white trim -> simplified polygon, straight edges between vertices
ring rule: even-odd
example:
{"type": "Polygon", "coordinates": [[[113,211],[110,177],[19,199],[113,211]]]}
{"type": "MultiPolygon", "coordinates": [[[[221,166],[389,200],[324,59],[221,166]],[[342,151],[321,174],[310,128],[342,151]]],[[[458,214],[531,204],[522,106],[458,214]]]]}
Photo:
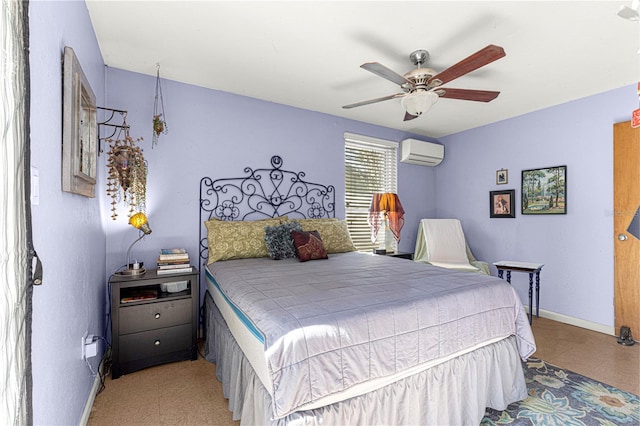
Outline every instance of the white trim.
{"type": "Polygon", "coordinates": [[[95,398],[97,395],[98,390],[101,383],[99,375],[96,375],[93,386],[90,393],[83,412],[80,422],[80,426],[87,426],[95,398]]]}
{"type": "MultiPolygon", "coordinates": [[[[613,326],[609,326],[570,316],[546,310],[540,309],[540,317],[549,319],[571,325],[602,333],[615,336],[615,329],[613,326]]],[[[528,306],[525,306],[525,309],[528,313],[528,306]]],[[[533,321],[535,322],[536,317],[534,315],[533,321]]]]}
{"type": "MultiPolygon", "coordinates": [[[[98,374],[96,374],[93,385],[88,398],[81,418],[79,424],[81,426],[86,426],[90,417],[94,402],[102,383],[101,378],[104,374],[104,361],[109,354],[106,353],[111,349],[107,349],[103,355],[103,357],[98,368],[98,374]]],[[[108,378],[104,377],[104,381],[108,378]]]]}
{"type": "Polygon", "coordinates": [[[399,142],[391,141],[374,137],[356,134],[348,132],[344,132],[344,137],[345,141],[358,144],[361,144],[369,147],[370,146],[380,145],[398,149],[399,142]]]}

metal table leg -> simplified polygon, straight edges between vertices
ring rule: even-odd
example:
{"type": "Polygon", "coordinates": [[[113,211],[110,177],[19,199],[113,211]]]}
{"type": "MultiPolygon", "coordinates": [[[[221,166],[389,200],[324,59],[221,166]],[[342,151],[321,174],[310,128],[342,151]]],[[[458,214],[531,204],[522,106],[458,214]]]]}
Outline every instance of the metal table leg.
{"type": "Polygon", "coordinates": [[[539,300],[540,280],[540,272],[539,270],[536,274],[536,316],[539,317],[539,300]]]}
{"type": "Polygon", "coordinates": [[[532,307],[533,301],[533,273],[529,273],[529,320],[530,324],[532,324],[533,310],[533,305],[532,307]]]}

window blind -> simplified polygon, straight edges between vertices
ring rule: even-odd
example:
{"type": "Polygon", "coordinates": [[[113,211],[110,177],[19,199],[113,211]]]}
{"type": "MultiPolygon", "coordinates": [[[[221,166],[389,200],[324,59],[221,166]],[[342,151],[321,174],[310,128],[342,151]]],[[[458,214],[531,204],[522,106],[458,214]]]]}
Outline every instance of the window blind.
{"type": "Polygon", "coordinates": [[[384,243],[384,232],[379,232],[377,242],[371,242],[371,229],[368,223],[368,216],[372,195],[381,192],[397,192],[397,143],[380,139],[349,133],[345,133],[345,211],[348,227],[355,246],[360,251],[370,251],[384,243]]]}

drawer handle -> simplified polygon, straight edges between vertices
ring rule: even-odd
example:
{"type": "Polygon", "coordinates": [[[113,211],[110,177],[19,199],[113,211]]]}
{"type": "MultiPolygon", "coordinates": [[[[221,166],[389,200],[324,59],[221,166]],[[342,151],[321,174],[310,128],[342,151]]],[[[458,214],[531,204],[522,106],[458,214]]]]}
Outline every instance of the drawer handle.
{"type": "Polygon", "coordinates": [[[154,315],[155,319],[159,319],[161,316],[161,314],[159,313],[157,313],[154,315]]]}
{"type": "Polygon", "coordinates": [[[154,343],[155,346],[160,346],[160,342],[161,344],[160,340],[156,340],[154,343]]]}

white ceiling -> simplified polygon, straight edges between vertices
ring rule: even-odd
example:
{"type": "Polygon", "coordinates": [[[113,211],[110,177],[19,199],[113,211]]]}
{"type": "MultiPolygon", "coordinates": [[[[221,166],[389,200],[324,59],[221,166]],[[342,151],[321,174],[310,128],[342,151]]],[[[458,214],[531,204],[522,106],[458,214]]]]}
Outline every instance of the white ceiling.
{"type": "Polygon", "coordinates": [[[138,1],[86,0],[105,64],[112,67],[155,76],[157,63],[164,78],[402,130],[436,138],[638,82],[640,78],[640,24],[617,17],[617,10],[631,1],[500,1],[496,2],[474,1],[357,1],[353,2],[297,1],[282,2],[264,1],[138,1]],[[414,68],[407,55],[415,49],[427,49],[431,57],[426,66],[441,71],[489,44],[497,44],[505,49],[507,56],[444,86],[471,89],[496,90],[502,92],[498,98],[489,103],[442,99],[426,114],[412,121],[403,122],[404,111],[398,99],[347,110],[342,105],[401,92],[397,85],[360,68],[364,62],[379,62],[400,74],[414,68]]]}

